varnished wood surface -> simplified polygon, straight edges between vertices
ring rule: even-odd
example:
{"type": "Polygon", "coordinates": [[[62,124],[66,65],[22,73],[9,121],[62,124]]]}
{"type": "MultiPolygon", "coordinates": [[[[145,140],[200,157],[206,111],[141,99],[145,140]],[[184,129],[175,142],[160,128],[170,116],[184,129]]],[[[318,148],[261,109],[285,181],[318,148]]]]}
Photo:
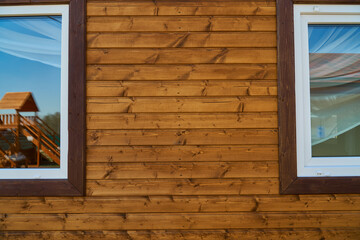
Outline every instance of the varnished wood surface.
{"type": "Polygon", "coordinates": [[[119,179],[153,179],[170,178],[174,179],[191,178],[197,179],[202,178],[225,178],[235,178],[258,177],[278,177],[278,166],[277,162],[220,162],[182,163],[170,163],[165,162],[161,163],[114,163],[110,164],[100,163],[87,164],[87,179],[110,179],[114,180],[119,179]]]}
{"type": "MultiPolygon", "coordinates": [[[[214,145],[191,146],[190,144],[177,146],[168,145],[162,146],[160,144],[155,147],[153,145],[145,146],[137,146],[135,141],[132,146],[94,146],[89,142],[87,153],[87,162],[106,162],[110,163],[115,162],[139,162],[143,163],[150,162],[180,162],[225,161],[229,162],[248,161],[265,161],[278,160],[278,149],[277,145],[214,145]]],[[[153,144],[151,139],[147,144],[153,144]]],[[[274,136],[272,140],[276,141],[276,136],[274,136]]],[[[107,143],[112,145],[112,140],[107,143]]],[[[129,140],[125,141],[125,143],[129,143],[129,140]]],[[[176,141],[181,143],[184,141],[176,141]]],[[[147,142],[143,142],[140,144],[144,144],[147,142]]]]}
{"type": "Polygon", "coordinates": [[[273,48],[190,48],[148,48],[144,49],[128,48],[107,48],[103,49],[89,49],[87,53],[87,60],[88,64],[182,64],[215,63],[276,63],[276,50],[273,48]]]}
{"type": "Polygon", "coordinates": [[[214,114],[206,113],[143,113],[133,114],[129,113],[103,114],[92,114],[88,113],[87,118],[87,127],[92,130],[100,128],[103,129],[185,129],[191,128],[200,129],[211,129],[216,128],[220,129],[229,128],[250,128],[254,129],[259,128],[277,128],[277,113],[218,113],[214,114]]]}
{"type": "Polygon", "coordinates": [[[0,232],[0,237],[10,240],[21,239],[27,240],[50,239],[58,240],[67,239],[77,240],[90,239],[121,240],[137,239],[142,240],[151,240],[155,239],[164,240],[193,240],[197,239],[208,240],[223,240],[234,239],[251,240],[256,239],[260,240],[277,239],[285,239],[289,240],[308,239],[323,240],[321,239],[344,240],[348,240],[357,239],[360,233],[360,229],[354,228],[290,228],[286,229],[237,229],[215,230],[140,230],[136,231],[132,230],[124,231],[6,231],[0,232]]]}
{"type": "Polygon", "coordinates": [[[272,64],[203,64],[195,65],[191,64],[192,65],[90,65],[87,69],[87,79],[90,80],[164,80],[206,80],[217,79],[221,80],[232,79],[245,79],[243,80],[252,79],[276,79],[276,66],[272,64]]]}
{"type": "Polygon", "coordinates": [[[213,16],[220,15],[235,16],[244,15],[248,16],[255,15],[276,15],[275,1],[246,1],[242,2],[234,1],[172,1],[174,2],[169,1],[165,2],[159,1],[154,2],[148,1],[144,2],[138,1],[122,1],[106,2],[101,4],[97,1],[89,1],[87,5],[88,16],[103,16],[126,15],[124,16],[133,15],[133,16],[140,15],[151,15],[159,16],[163,15],[170,16],[213,16]]]}
{"type": "Polygon", "coordinates": [[[88,0],[87,5],[87,73],[86,190],[86,197],[0,198],[0,239],[137,239],[204,240],[241,239],[313,239],[358,240],[360,235],[360,195],[352,194],[294,195],[279,196],[277,89],[277,34],[275,1],[259,0],[244,1],[230,0],[159,0],[155,1],[135,0],[88,0]]]}
{"type": "Polygon", "coordinates": [[[202,196],[142,196],[98,197],[54,198],[55,197],[38,198],[30,197],[18,199],[10,198],[0,198],[0,212],[28,214],[47,213],[109,213],[154,213],[158,212],[165,213],[177,213],[186,212],[191,213],[214,212],[220,213],[235,212],[277,212],[281,213],[290,212],[303,212],[320,211],[324,212],[343,211],[360,211],[360,199],[359,195],[287,195],[283,196],[275,195],[238,195],[232,196],[228,195],[202,196]]]}
{"type": "Polygon", "coordinates": [[[211,112],[215,113],[226,112],[234,112],[238,113],[247,112],[273,112],[277,111],[277,97],[226,97],[228,98],[218,97],[213,98],[201,97],[196,98],[194,97],[181,98],[163,97],[159,98],[153,97],[131,97],[133,98],[125,97],[117,98],[89,98],[87,101],[87,113],[106,113],[110,112],[129,113],[162,113],[176,112],[180,113],[182,112],[187,113],[193,112],[202,113],[211,112]]]}
{"type": "Polygon", "coordinates": [[[106,33],[88,33],[87,38],[89,48],[116,48],[123,47],[132,48],[136,47],[141,48],[166,48],[170,47],[174,48],[185,47],[263,47],[276,47],[276,36],[275,32],[155,32],[145,32],[137,33],[127,32],[123,33],[117,32],[110,33],[104,32],[106,33]]]}
{"type": "Polygon", "coordinates": [[[213,178],[207,179],[194,179],[191,178],[187,179],[137,179],[115,180],[87,180],[87,196],[127,196],[168,195],[217,195],[240,195],[263,194],[279,194],[279,183],[277,178],[248,178],[226,179],[217,179],[213,178]]]}
{"type": "Polygon", "coordinates": [[[76,230],[80,229],[85,230],[121,230],[125,229],[134,230],[141,230],[152,229],[156,230],[171,229],[222,229],[226,228],[230,229],[243,228],[298,228],[302,227],[307,228],[321,227],[328,228],[337,227],[360,228],[360,213],[357,211],[344,213],[340,212],[322,213],[324,212],[304,213],[229,213],[225,214],[221,213],[147,213],[105,214],[7,214],[6,217],[0,215],[1,219],[0,226],[0,230],[76,230]]]}
{"type": "MultiPolygon", "coordinates": [[[[278,140],[277,129],[183,129],[177,130],[173,129],[161,130],[124,130],[113,129],[109,130],[88,130],[87,139],[88,146],[95,145],[130,146],[143,145],[153,146],[153,148],[156,152],[157,147],[162,145],[173,146],[189,146],[216,145],[228,146],[230,151],[233,145],[244,144],[277,144],[278,140]]],[[[222,152],[217,154],[221,156],[222,152]]],[[[162,151],[160,147],[158,151],[162,151]]]]}
{"type": "Polygon", "coordinates": [[[276,96],[277,92],[276,81],[274,80],[193,80],[195,81],[188,80],[184,81],[180,80],[176,81],[134,81],[131,80],[127,81],[87,81],[87,96],[92,97],[115,97],[126,96],[130,97],[139,96],[155,97],[170,96],[235,96],[276,96]]]}
{"type": "Polygon", "coordinates": [[[213,31],[276,31],[275,16],[266,16],[262,17],[256,16],[229,17],[219,16],[202,17],[198,16],[194,17],[174,17],[162,16],[148,17],[144,16],[132,17],[128,16],[124,17],[117,16],[113,17],[89,17],[87,24],[87,32],[124,32],[128,31],[137,32],[148,32],[175,31],[184,32],[193,31],[191,32],[202,31],[210,32],[213,31]]]}

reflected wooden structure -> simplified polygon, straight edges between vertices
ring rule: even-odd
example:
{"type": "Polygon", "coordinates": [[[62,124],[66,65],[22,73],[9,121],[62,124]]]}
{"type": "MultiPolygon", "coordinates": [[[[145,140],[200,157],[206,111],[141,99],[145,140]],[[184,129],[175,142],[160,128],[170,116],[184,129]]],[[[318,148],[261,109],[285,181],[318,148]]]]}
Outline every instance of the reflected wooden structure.
{"type": "Polygon", "coordinates": [[[39,167],[41,158],[44,157],[60,165],[60,140],[59,135],[40,118],[37,116],[38,108],[31,92],[13,92],[9,93],[6,93],[0,102],[0,109],[11,109],[17,112],[14,114],[0,114],[0,143],[0,157],[12,167],[19,167],[23,166],[28,167],[39,167]],[[34,112],[34,116],[22,116],[20,112],[34,112]],[[27,150],[22,148],[22,145],[25,141],[28,146],[27,150]]]}

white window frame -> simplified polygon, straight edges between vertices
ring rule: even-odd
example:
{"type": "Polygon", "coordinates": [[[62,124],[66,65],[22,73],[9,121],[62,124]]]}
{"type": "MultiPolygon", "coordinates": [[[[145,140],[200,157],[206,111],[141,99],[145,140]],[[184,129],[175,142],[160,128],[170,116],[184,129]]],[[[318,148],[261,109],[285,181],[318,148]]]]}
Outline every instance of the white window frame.
{"type": "Polygon", "coordinates": [[[360,157],[312,157],[311,136],[310,99],[309,59],[308,32],[308,24],[360,24],[360,5],[300,5],[294,5],[294,33],[295,55],[295,90],[296,112],[296,130],[297,152],[297,177],[326,177],[333,176],[337,177],[344,176],[360,176],[360,157]]]}
{"type": "Polygon", "coordinates": [[[49,168],[39,169],[41,168],[18,168],[14,169],[12,168],[0,169],[0,179],[68,179],[68,76],[69,68],[68,64],[69,60],[69,5],[37,5],[35,6],[12,6],[0,7],[0,17],[21,16],[39,16],[60,15],[62,16],[61,43],[61,84],[60,107],[61,111],[60,128],[60,141],[61,145],[60,150],[60,168],[53,169],[49,168]]]}

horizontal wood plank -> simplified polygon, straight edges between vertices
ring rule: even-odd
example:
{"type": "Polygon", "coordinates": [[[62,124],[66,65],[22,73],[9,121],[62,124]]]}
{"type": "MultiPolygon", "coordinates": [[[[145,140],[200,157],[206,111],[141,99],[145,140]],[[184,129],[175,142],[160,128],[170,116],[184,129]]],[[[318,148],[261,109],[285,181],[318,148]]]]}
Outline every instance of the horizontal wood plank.
{"type": "Polygon", "coordinates": [[[88,17],[87,22],[87,32],[128,32],[153,32],[170,31],[174,32],[203,31],[209,32],[214,31],[276,31],[276,20],[275,16],[253,16],[231,17],[218,17],[214,16],[204,17],[198,16],[194,17],[164,16],[145,16],[129,17],[112,16],[110,17],[88,17]]]}
{"type": "MultiPolygon", "coordinates": [[[[228,146],[133,146],[93,146],[89,145],[87,151],[87,162],[135,162],[161,162],[165,161],[180,162],[225,161],[255,161],[278,160],[278,154],[277,145],[262,145],[228,146]]],[[[151,144],[150,140],[147,144],[151,144]]]]}
{"type": "Polygon", "coordinates": [[[226,240],[231,239],[254,240],[284,239],[289,240],[308,239],[319,240],[323,239],[342,240],[357,240],[360,234],[360,230],[356,228],[317,228],[297,229],[291,228],[289,229],[238,229],[216,230],[149,230],[127,231],[43,231],[6,231],[0,232],[0,238],[2,237],[8,240],[18,240],[16,239],[29,240],[47,239],[66,240],[100,239],[109,240],[127,240],[131,239],[146,240],[151,240],[155,239],[162,240],[226,240]]]}
{"type": "Polygon", "coordinates": [[[164,48],[175,47],[173,48],[184,47],[276,47],[276,32],[181,32],[171,32],[143,33],[145,32],[137,33],[123,33],[117,32],[115,33],[88,33],[87,38],[88,48],[164,48]]]}
{"type": "Polygon", "coordinates": [[[272,112],[277,111],[277,98],[273,97],[240,97],[226,98],[222,97],[210,98],[206,97],[196,98],[192,97],[182,98],[168,98],[160,97],[162,98],[150,97],[119,97],[115,98],[88,98],[87,103],[87,113],[142,113],[181,112],[188,113],[193,112],[202,113],[211,112],[215,113],[226,112],[234,112],[238,113],[247,112],[272,112]]]}
{"type": "Polygon", "coordinates": [[[276,81],[260,80],[245,81],[239,80],[221,80],[207,81],[209,80],[201,81],[133,81],[87,81],[87,96],[94,97],[137,96],[276,96],[277,92],[276,81]]]}
{"type": "Polygon", "coordinates": [[[276,79],[276,65],[272,64],[203,64],[199,65],[91,65],[87,67],[87,79],[90,80],[192,80],[229,79],[276,79]]]}
{"type": "Polygon", "coordinates": [[[278,177],[278,166],[277,162],[219,162],[183,163],[174,163],[165,162],[161,163],[93,163],[87,165],[87,179],[109,179],[113,180],[120,179],[147,179],[156,178],[154,179],[169,178],[177,179],[186,178],[211,178],[215,179],[220,178],[231,178],[254,177],[278,177]]]}
{"type": "Polygon", "coordinates": [[[87,79],[90,80],[191,80],[228,79],[276,79],[276,66],[273,64],[203,64],[199,65],[91,65],[87,67],[87,79]]]}
{"type": "Polygon", "coordinates": [[[279,183],[277,178],[245,178],[243,179],[154,179],[142,180],[138,179],[120,180],[87,180],[87,196],[133,196],[156,195],[238,195],[261,194],[279,194],[279,183]]]}
{"type": "Polygon", "coordinates": [[[186,129],[211,128],[209,129],[218,128],[249,128],[276,128],[278,122],[276,113],[220,113],[213,114],[199,113],[180,113],[182,114],[168,113],[165,114],[161,113],[133,113],[135,114],[127,113],[121,114],[87,114],[87,125],[88,129],[165,129],[186,129]]]}
{"type": "MultiPolygon", "coordinates": [[[[178,145],[182,146],[189,145],[212,145],[257,144],[278,144],[278,139],[277,130],[273,129],[208,129],[174,130],[168,129],[170,130],[88,130],[87,135],[87,143],[89,146],[94,145],[130,146],[143,145],[148,145],[152,146],[159,145],[178,145]]],[[[201,155],[201,152],[195,152],[190,155],[201,155]]],[[[229,150],[234,150],[229,145],[229,150]]],[[[154,157],[154,152],[150,155],[154,157]]],[[[157,146],[153,148],[156,150],[157,146]]],[[[222,155],[218,153],[220,157],[222,155]]]]}
{"type": "Polygon", "coordinates": [[[336,211],[360,211],[360,196],[352,195],[303,195],[299,196],[291,195],[280,196],[276,195],[270,196],[265,195],[251,196],[246,195],[230,196],[173,196],[135,196],[113,197],[92,197],[58,198],[51,197],[41,198],[0,198],[0,212],[5,213],[30,213],[34,214],[39,213],[82,213],[86,214],[93,213],[154,213],[158,212],[167,213],[196,212],[294,212],[327,211],[331,212],[336,211]]]}
{"type": "Polygon", "coordinates": [[[87,63],[90,64],[184,64],[219,63],[276,63],[276,49],[272,48],[165,48],[139,49],[133,48],[117,49],[112,48],[108,49],[89,49],[87,52],[87,63]]]}
{"type": "Polygon", "coordinates": [[[216,2],[201,2],[177,1],[172,3],[168,2],[167,3],[141,2],[130,1],[128,2],[121,2],[117,1],[115,2],[89,2],[87,5],[87,16],[94,16],[133,15],[148,15],[152,16],[165,15],[195,15],[199,16],[206,15],[261,15],[275,15],[276,11],[274,1],[258,1],[236,2],[232,1],[216,2]]]}
{"type": "Polygon", "coordinates": [[[360,228],[360,212],[336,213],[232,213],[181,213],[165,214],[161,213],[131,214],[29,214],[9,214],[1,216],[0,229],[3,230],[101,230],[114,230],[129,229],[133,230],[152,229],[221,229],[244,228],[306,228],[323,227],[327,228],[332,227],[341,227],[360,228]]]}

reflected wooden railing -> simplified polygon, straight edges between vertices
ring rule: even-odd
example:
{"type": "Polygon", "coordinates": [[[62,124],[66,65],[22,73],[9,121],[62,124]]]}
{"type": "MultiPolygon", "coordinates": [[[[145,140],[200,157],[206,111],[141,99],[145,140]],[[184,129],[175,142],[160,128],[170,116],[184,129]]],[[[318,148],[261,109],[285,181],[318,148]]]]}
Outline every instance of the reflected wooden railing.
{"type": "Polygon", "coordinates": [[[4,129],[8,128],[17,127],[17,125],[18,119],[17,114],[0,114],[0,129],[4,129]]]}
{"type": "MultiPolygon", "coordinates": [[[[18,126],[18,115],[16,114],[0,114],[0,129],[15,128],[18,126]]],[[[42,121],[41,119],[36,116],[23,116],[19,115],[24,118],[25,118],[29,121],[36,123],[38,119],[39,119],[42,121]]]]}
{"type": "Polygon", "coordinates": [[[17,152],[20,150],[19,135],[21,134],[28,138],[28,140],[34,144],[38,148],[37,159],[37,167],[39,167],[40,161],[40,149],[51,158],[55,162],[60,165],[60,137],[51,127],[46,124],[43,120],[36,116],[23,116],[19,114],[0,114],[0,130],[4,130],[11,131],[15,138],[15,142],[13,145],[16,147],[15,151],[13,148],[12,152],[17,152]]]}

